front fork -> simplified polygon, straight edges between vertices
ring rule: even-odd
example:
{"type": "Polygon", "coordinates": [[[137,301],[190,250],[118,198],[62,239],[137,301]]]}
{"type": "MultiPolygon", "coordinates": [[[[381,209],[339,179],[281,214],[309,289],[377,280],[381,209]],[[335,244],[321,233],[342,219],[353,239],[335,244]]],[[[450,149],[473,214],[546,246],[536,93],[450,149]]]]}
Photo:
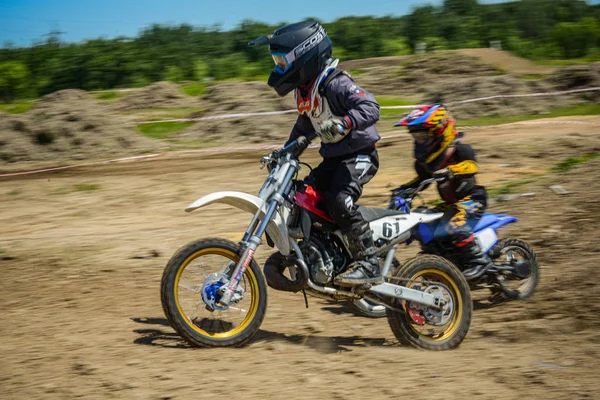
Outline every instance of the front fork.
{"type": "Polygon", "coordinates": [[[283,194],[289,191],[291,182],[295,172],[295,168],[290,168],[280,188],[272,197],[264,217],[260,220],[261,209],[254,216],[242,240],[244,250],[237,265],[232,273],[230,281],[226,287],[224,286],[223,292],[217,305],[225,307],[229,306],[231,299],[254,255],[256,250],[262,242],[261,238],[273,216],[284,200],[283,194]]]}

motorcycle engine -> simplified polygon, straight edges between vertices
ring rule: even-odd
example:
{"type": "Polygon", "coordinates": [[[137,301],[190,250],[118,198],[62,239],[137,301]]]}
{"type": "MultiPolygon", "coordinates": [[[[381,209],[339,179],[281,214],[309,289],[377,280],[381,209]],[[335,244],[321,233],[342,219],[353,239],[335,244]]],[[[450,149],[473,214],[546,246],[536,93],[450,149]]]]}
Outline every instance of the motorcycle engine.
{"type": "Polygon", "coordinates": [[[337,247],[335,243],[332,243],[330,239],[325,239],[322,241],[313,236],[303,247],[303,252],[306,256],[311,278],[316,284],[325,285],[332,281],[334,272],[338,273],[345,267],[346,260],[342,253],[337,247]],[[322,243],[327,243],[327,247],[322,243]]]}
{"type": "Polygon", "coordinates": [[[315,246],[311,244],[306,247],[305,252],[307,256],[308,264],[312,280],[316,283],[324,285],[330,282],[332,278],[333,264],[330,259],[326,263],[320,250],[315,246]]]}

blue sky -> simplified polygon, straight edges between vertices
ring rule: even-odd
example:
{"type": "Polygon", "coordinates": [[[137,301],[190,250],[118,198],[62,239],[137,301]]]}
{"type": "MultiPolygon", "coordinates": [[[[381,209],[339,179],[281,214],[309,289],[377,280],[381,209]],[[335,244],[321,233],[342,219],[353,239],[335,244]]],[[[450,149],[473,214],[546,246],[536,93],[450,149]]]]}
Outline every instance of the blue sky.
{"type": "MultiPolygon", "coordinates": [[[[98,37],[135,36],[140,29],[153,23],[163,23],[174,24],[185,23],[196,25],[210,26],[219,23],[225,29],[233,28],[242,20],[248,18],[271,23],[298,21],[310,16],[318,17],[325,21],[330,21],[347,15],[405,15],[414,6],[425,2],[421,0],[305,0],[297,2],[253,0],[89,0],[0,0],[0,46],[7,41],[20,45],[29,45],[53,29],[63,32],[62,39],[68,41],[77,41],[98,37]]],[[[480,0],[481,3],[499,2],[503,0],[480,0]]],[[[442,0],[431,0],[430,3],[440,3],[442,0]]],[[[600,0],[592,0],[597,4],[600,0]]]]}

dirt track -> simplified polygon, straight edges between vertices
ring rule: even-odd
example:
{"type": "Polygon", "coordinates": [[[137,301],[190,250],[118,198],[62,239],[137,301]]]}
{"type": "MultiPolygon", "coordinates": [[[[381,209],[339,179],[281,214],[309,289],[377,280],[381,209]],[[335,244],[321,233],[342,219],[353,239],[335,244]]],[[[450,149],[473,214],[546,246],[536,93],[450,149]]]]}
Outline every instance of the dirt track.
{"type": "MultiPolygon", "coordinates": [[[[305,310],[302,297],[270,290],[268,311],[261,331],[247,348],[215,350],[191,349],[175,335],[163,317],[158,293],[161,273],[171,253],[190,240],[211,235],[237,239],[250,216],[221,206],[187,215],[182,209],[197,197],[217,190],[232,189],[256,193],[265,173],[258,170],[259,153],[247,152],[212,156],[198,155],[102,166],[0,181],[3,208],[0,212],[0,264],[3,274],[0,284],[1,333],[0,397],[10,399],[41,398],[137,398],[150,399],[213,398],[217,396],[250,399],[281,398],[404,398],[561,399],[598,398],[597,366],[600,319],[599,260],[600,185],[597,180],[598,160],[576,168],[566,174],[546,175],[520,191],[536,191],[536,197],[495,204],[491,211],[511,212],[522,220],[504,231],[532,242],[542,264],[542,279],[537,294],[527,302],[503,304],[487,310],[486,302],[477,302],[475,315],[468,338],[456,352],[432,353],[401,347],[396,343],[386,321],[354,317],[344,306],[309,298],[310,308],[305,310]],[[573,193],[560,197],[547,188],[548,184],[561,184],[573,193]]],[[[598,126],[555,125],[473,130],[467,138],[481,152],[482,182],[495,185],[546,170],[562,159],[600,150],[598,126]]],[[[389,182],[400,183],[411,176],[408,141],[400,140],[381,148],[382,170],[368,187],[362,203],[384,206],[389,182]]],[[[268,253],[266,246],[258,255],[261,261],[268,253]]],[[[315,163],[314,152],[304,160],[315,163]]]]}

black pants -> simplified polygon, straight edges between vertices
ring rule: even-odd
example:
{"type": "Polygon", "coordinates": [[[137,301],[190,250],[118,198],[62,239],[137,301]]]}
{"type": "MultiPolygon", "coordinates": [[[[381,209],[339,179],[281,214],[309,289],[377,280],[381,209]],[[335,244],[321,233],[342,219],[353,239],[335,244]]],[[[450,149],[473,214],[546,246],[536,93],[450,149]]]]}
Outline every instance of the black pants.
{"type": "Polygon", "coordinates": [[[369,147],[349,155],[338,157],[326,158],[315,168],[306,181],[323,193],[328,211],[336,224],[343,230],[348,230],[352,224],[363,222],[361,214],[357,211],[356,202],[361,195],[363,186],[374,177],[379,167],[378,151],[374,147],[369,147]]]}
{"type": "Polygon", "coordinates": [[[473,235],[473,230],[483,215],[487,205],[487,201],[484,187],[476,186],[469,195],[455,203],[448,206],[435,231],[435,238],[439,240],[445,240],[450,241],[455,245],[468,239],[473,235]]]}

